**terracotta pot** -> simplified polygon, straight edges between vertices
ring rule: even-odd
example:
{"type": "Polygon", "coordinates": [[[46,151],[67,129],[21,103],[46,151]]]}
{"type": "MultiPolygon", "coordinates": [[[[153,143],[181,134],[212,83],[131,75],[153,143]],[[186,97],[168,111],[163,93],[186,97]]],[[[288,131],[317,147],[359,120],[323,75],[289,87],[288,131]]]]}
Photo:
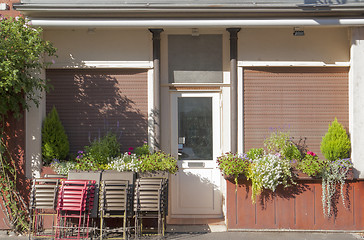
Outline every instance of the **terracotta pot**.
{"type": "Polygon", "coordinates": [[[41,170],[41,177],[44,177],[44,175],[49,174],[57,174],[53,169],[52,167],[48,166],[43,166],[41,170]]]}

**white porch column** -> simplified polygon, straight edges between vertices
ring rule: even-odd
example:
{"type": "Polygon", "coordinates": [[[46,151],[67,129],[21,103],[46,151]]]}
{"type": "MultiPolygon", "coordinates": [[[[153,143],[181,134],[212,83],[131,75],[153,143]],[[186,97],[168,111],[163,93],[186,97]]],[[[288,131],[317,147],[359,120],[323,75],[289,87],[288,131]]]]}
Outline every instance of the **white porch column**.
{"type": "Polygon", "coordinates": [[[364,178],[364,27],[356,27],[352,28],[351,37],[351,66],[349,74],[349,127],[351,138],[352,147],[352,151],[351,155],[355,168],[359,171],[356,173],[356,177],[364,178]]]}
{"type": "Polygon", "coordinates": [[[32,102],[29,111],[25,111],[25,144],[26,142],[25,152],[26,178],[40,177],[42,165],[42,152],[41,147],[42,141],[41,137],[42,121],[46,114],[45,93],[43,92],[38,107],[32,102]]]}

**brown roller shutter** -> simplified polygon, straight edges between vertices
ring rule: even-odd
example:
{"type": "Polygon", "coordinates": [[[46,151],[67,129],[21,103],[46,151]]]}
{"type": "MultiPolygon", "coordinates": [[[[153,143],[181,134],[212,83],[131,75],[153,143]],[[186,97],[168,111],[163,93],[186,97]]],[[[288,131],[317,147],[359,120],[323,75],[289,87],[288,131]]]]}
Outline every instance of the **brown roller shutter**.
{"type": "Polygon", "coordinates": [[[270,129],[275,128],[288,129],[296,142],[301,138],[306,138],[306,144],[310,150],[322,156],[320,152],[320,144],[322,139],[328,128],[329,123],[337,117],[338,121],[348,128],[348,68],[302,68],[287,67],[283,68],[244,68],[244,150],[246,151],[253,147],[262,147],[264,138],[270,134],[270,129]]]}
{"type": "Polygon", "coordinates": [[[147,96],[147,70],[95,69],[65,70],[61,70],[47,70],[46,74],[54,88],[47,96],[46,100],[47,114],[51,109],[53,105],[55,105],[70,141],[70,151],[74,153],[81,150],[93,140],[103,136],[109,131],[117,134],[119,140],[122,145],[122,151],[126,151],[130,147],[134,147],[142,145],[143,141],[147,140],[148,127],[147,122],[148,101],[147,96]]]}

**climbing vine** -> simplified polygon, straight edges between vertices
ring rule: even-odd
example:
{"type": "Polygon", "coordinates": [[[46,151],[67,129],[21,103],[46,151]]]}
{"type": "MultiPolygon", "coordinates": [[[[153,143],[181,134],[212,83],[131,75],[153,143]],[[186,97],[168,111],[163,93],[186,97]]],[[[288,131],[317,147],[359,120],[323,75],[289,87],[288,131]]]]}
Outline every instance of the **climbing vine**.
{"type": "Polygon", "coordinates": [[[5,124],[10,116],[21,117],[23,112],[28,109],[32,103],[38,105],[41,97],[41,92],[49,90],[49,85],[47,81],[41,77],[41,72],[49,63],[43,61],[44,55],[55,56],[56,50],[51,43],[42,39],[42,30],[39,28],[33,28],[26,19],[21,17],[13,18],[5,18],[0,14],[0,200],[0,206],[6,218],[6,222],[12,230],[19,232],[23,232],[27,231],[28,225],[28,209],[16,186],[17,178],[17,168],[16,159],[13,158],[12,151],[8,149],[7,141],[5,133],[5,124]]]}

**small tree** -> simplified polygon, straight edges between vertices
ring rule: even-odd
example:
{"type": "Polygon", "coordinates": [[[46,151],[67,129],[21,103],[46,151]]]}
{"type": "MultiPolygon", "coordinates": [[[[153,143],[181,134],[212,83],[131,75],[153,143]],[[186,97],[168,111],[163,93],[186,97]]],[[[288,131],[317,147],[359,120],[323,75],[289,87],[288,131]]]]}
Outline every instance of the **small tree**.
{"type": "Polygon", "coordinates": [[[329,126],[328,131],[324,137],[322,139],[321,146],[320,148],[322,153],[327,160],[331,161],[335,161],[335,160],[347,158],[349,156],[349,152],[351,148],[351,143],[347,133],[346,132],[343,126],[339,123],[338,122],[336,117],[335,119],[329,126]]]}
{"type": "Polygon", "coordinates": [[[9,227],[16,231],[22,232],[27,231],[28,227],[27,219],[28,215],[28,209],[16,188],[17,176],[17,170],[16,165],[11,153],[7,148],[6,141],[4,138],[4,127],[6,118],[12,114],[20,118],[25,109],[29,109],[30,105],[34,103],[38,105],[42,90],[46,92],[49,88],[46,80],[40,77],[40,72],[48,65],[41,59],[46,55],[51,56],[55,55],[56,50],[51,43],[42,39],[42,30],[39,28],[32,28],[24,18],[12,18],[6,19],[0,13],[0,167],[0,206],[5,215],[9,227]]]}
{"type": "Polygon", "coordinates": [[[42,132],[42,151],[43,159],[44,163],[48,164],[54,159],[65,159],[69,152],[69,141],[63,126],[59,118],[58,113],[54,105],[53,108],[49,114],[48,114],[43,123],[42,132]]]}

